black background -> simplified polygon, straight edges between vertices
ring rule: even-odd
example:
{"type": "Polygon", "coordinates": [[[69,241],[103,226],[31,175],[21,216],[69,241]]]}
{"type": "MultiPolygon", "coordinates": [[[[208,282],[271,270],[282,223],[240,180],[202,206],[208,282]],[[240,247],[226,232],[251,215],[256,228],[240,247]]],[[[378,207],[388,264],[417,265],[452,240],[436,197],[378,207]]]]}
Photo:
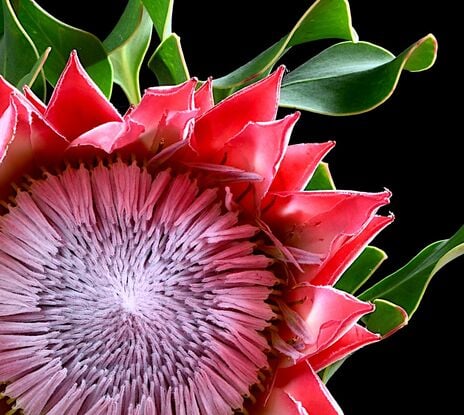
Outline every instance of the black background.
{"type": "MultiPolygon", "coordinates": [[[[379,108],[365,115],[337,118],[304,113],[293,135],[295,141],[322,141],[335,138],[337,146],[327,158],[338,188],[378,191],[385,187],[393,191],[394,196],[390,208],[396,214],[396,221],[376,241],[376,245],[386,250],[391,258],[378,273],[383,275],[399,267],[426,245],[436,240],[449,237],[462,223],[463,215],[461,129],[462,120],[460,95],[462,91],[457,61],[460,53],[456,11],[451,10],[448,2],[439,3],[421,0],[370,1],[352,0],[351,5],[354,25],[362,40],[368,40],[387,48],[396,54],[429,32],[436,34],[440,46],[437,64],[432,70],[417,74],[405,73],[393,97],[379,108]]],[[[461,295],[464,261],[460,260],[442,271],[431,284],[421,307],[408,327],[382,343],[363,350],[351,358],[328,385],[347,415],[431,413],[433,407],[439,407],[438,414],[458,413],[461,399],[460,381],[450,379],[463,368],[460,360],[461,344],[456,338],[461,328],[461,295]]],[[[266,0],[237,0],[233,1],[177,0],[175,4],[173,29],[180,35],[191,74],[202,79],[224,75],[255,56],[289,31],[311,2],[307,0],[270,1],[266,0]]],[[[38,1],[55,15],[69,23],[88,30],[103,38],[108,34],[123,9],[124,1],[89,1],[61,2],[51,1],[38,1]]],[[[328,45],[322,42],[294,49],[283,61],[291,69],[328,45]]],[[[144,74],[144,87],[156,82],[147,70],[144,74]]],[[[126,104],[117,98],[118,108],[126,104]]]]}

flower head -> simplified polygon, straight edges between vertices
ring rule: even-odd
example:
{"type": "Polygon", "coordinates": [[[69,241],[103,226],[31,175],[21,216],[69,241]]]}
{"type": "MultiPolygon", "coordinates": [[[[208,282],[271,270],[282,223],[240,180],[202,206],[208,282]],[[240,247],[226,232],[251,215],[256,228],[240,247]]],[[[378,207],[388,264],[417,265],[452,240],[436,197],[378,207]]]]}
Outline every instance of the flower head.
{"type": "Polygon", "coordinates": [[[22,94],[0,79],[0,193],[5,211],[0,218],[0,381],[11,406],[29,415],[98,414],[226,415],[248,411],[254,415],[300,414],[329,415],[341,411],[315,373],[362,346],[379,339],[356,322],[373,307],[332,287],[338,278],[371,239],[392,220],[375,214],[388,201],[389,192],[373,194],[343,191],[302,191],[320,161],[334,143],[287,145],[298,113],[275,121],[282,69],[214,106],[210,81],[196,89],[197,81],[193,79],[179,86],[148,88],[140,104],[121,116],[96,88],[73,53],[47,107],[28,90],[22,94]]]}

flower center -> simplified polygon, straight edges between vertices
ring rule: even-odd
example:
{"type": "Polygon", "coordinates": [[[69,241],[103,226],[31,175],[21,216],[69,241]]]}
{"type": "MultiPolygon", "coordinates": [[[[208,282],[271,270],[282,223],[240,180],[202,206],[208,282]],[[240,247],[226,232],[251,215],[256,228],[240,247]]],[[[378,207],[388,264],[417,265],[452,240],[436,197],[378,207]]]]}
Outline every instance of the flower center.
{"type": "Polygon", "coordinates": [[[16,405],[28,414],[104,414],[221,415],[240,410],[251,386],[257,383],[259,371],[267,366],[268,341],[263,334],[274,315],[267,301],[276,279],[268,269],[269,258],[256,254],[252,239],[257,230],[252,225],[241,223],[236,212],[228,211],[221,199],[221,189],[203,188],[187,174],[175,174],[168,170],[150,174],[145,168],[119,161],[106,165],[71,167],[56,175],[48,173],[17,193],[15,203],[0,220],[0,382],[7,382],[5,394],[16,399],[16,405]]]}

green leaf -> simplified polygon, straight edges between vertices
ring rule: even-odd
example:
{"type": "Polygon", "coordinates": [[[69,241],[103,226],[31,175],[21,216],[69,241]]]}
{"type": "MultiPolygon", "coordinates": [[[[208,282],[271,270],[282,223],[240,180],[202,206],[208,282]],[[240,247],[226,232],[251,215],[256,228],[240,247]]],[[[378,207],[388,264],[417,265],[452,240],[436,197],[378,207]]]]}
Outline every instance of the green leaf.
{"type": "Polygon", "coordinates": [[[407,313],[410,319],[417,309],[423,297],[425,291],[432,277],[446,264],[457,257],[464,254],[464,225],[453,237],[447,240],[435,242],[424,249],[406,265],[397,271],[383,279],[360,295],[360,300],[372,301],[380,298],[389,301],[402,307],[407,313]]]}
{"type": "Polygon", "coordinates": [[[436,60],[437,56],[437,52],[438,44],[436,39],[433,35],[429,35],[419,41],[418,43],[421,42],[419,46],[413,45],[407,50],[402,54],[406,54],[405,69],[411,72],[419,72],[424,71],[431,68],[434,64],[436,60]]]}
{"type": "Polygon", "coordinates": [[[317,167],[312,177],[305,190],[309,191],[312,190],[335,190],[335,185],[332,178],[329,168],[328,164],[325,162],[321,162],[317,167]]]}
{"type": "MultiPolygon", "coordinates": [[[[374,312],[364,317],[363,321],[368,329],[386,338],[406,325],[418,307],[430,280],[441,268],[453,260],[464,254],[464,226],[449,240],[435,242],[424,249],[412,260],[402,268],[379,282],[359,296],[360,300],[372,301],[376,307],[374,312]]],[[[320,372],[320,377],[326,383],[342,365],[346,358],[337,362],[320,372]]]]}
{"type": "Polygon", "coordinates": [[[444,255],[436,264],[432,272],[432,275],[434,275],[446,265],[455,259],[462,255],[464,255],[464,243],[461,244],[453,248],[444,255]]]}
{"type": "Polygon", "coordinates": [[[171,35],[172,31],[172,13],[174,0],[141,0],[147,10],[150,16],[160,40],[162,41],[171,35]]]}
{"type": "Polygon", "coordinates": [[[351,17],[348,1],[344,0],[317,0],[310,7],[292,29],[290,33],[251,61],[237,69],[231,73],[214,81],[214,86],[216,90],[221,89],[238,89],[258,80],[270,72],[279,59],[293,46],[317,40],[334,38],[334,39],[357,40],[357,36],[351,24],[351,17]]]}
{"type": "Polygon", "coordinates": [[[161,86],[162,85],[170,85],[182,83],[190,78],[190,77],[181,46],[179,36],[173,33],[163,41],[158,47],[150,59],[148,65],[150,69],[154,72],[161,86]]]}
{"type": "Polygon", "coordinates": [[[315,2],[307,11],[297,23],[290,33],[288,46],[296,46],[307,42],[324,39],[344,39],[356,41],[358,37],[352,26],[350,7],[348,1],[344,0],[320,0],[315,2]]]}
{"type": "Polygon", "coordinates": [[[4,5],[4,1],[2,0],[0,3],[0,37],[3,36],[4,32],[4,16],[3,11],[4,5]]]}
{"type": "Polygon", "coordinates": [[[17,87],[18,89],[22,89],[22,87],[26,85],[32,87],[41,74],[43,78],[43,67],[46,61],[51,50],[51,48],[47,48],[36,63],[28,74],[27,74],[18,82],[17,87]]]}
{"type": "Polygon", "coordinates": [[[379,334],[383,337],[387,337],[408,324],[408,315],[402,307],[383,299],[375,299],[373,302],[375,306],[375,311],[367,316],[363,319],[367,327],[371,332],[379,334]]]}
{"type": "Polygon", "coordinates": [[[130,0],[121,18],[112,32],[104,42],[106,48],[113,66],[114,74],[114,82],[121,86],[131,104],[137,104],[141,98],[139,76],[141,66],[147,51],[151,39],[152,29],[152,22],[147,12],[139,0],[130,0]],[[129,34],[128,27],[133,31],[129,34]]]}
{"type": "Polygon", "coordinates": [[[384,261],[387,257],[386,253],[381,249],[368,245],[358,257],[343,274],[335,286],[336,288],[349,293],[354,294],[359,288],[365,284],[368,280],[384,261]]]}
{"type": "MultiPolygon", "coordinates": [[[[0,72],[11,84],[21,86],[21,82],[23,78],[28,76],[34,68],[40,58],[37,49],[32,40],[22,26],[16,16],[10,0],[1,0],[3,35],[0,41],[0,72]]],[[[45,92],[45,81],[42,74],[38,79],[36,91],[40,96],[44,96],[45,92]]]]}
{"type": "Polygon", "coordinates": [[[111,32],[103,42],[106,51],[109,53],[125,44],[133,37],[134,33],[140,25],[143,6],[140,0],[129,0],[122,15],[111,32]]]}
{"type": "Polygon", "coordinates": [[[403,69],[416,72],[430,68],[436,59],[437,43],[433,35],[428,35],[417,42],[396,57],[384,49],[367,42],[343,42],[330,47],[291,72],[284,78],[281,92],[280,103],[281,107],[295,108],[330,115],[350,115],[366,112],[378,106],[390,97],[397,85],[401,73],[403,69]]]}
{"type": "Polygon", "coordinates": [[[53,48],[44,67],[45,75],[50,84],[55,85],[73,49],[77,50],[80,60],[88,73],[108,98],[111,94],[112,86],[112,67],[103,45],[98,38],[89,33],[68,25],[56,19],[45,11],[34,0],[14,0],[14,9],[18,18],[25,30],[32,39],[41,54],[49,47],[53,48]]]}
{"type": "Polygon", "coordinates": [[[348,358],[350,356],[343,358],[332,364],[323,370],[319,372],[319,375],[322,381],[326,384],[337,371],[345,362],[348,358]]]}

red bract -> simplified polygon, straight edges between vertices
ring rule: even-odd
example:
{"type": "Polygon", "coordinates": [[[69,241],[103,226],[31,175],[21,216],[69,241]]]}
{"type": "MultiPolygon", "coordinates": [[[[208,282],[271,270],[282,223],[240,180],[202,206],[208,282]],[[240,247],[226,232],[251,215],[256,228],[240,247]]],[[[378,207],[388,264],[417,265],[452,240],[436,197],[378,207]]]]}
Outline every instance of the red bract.
{"type": "Polygon", "coordinates": [[[326,415],[342,413],[315,373],[379,337],[358,324],[359,319],[374,307],[332,287],[341,275],[374,236],[392,221],[375,213],[389,201],[389,192],[365,193],[346,191],[303,191],[319,162],[334,143],[289,145],[290,135],[299,113],[275,121],[283,68],[214,106],[210,81],[198,88],[196,79],[177,86],[148,88],[140,104],[121,116],[99,91],[72,54],[47,107],[27,89],[22,95],[5,81],[0,80],[0,193],[11,200],[0,220],[0,381],[6,384],[5,393],[27,414],[126,414],[223,415],[245,410],[254,415],[326,415]],[[11,183],[17,183],[12,197],[11,183]]]}

